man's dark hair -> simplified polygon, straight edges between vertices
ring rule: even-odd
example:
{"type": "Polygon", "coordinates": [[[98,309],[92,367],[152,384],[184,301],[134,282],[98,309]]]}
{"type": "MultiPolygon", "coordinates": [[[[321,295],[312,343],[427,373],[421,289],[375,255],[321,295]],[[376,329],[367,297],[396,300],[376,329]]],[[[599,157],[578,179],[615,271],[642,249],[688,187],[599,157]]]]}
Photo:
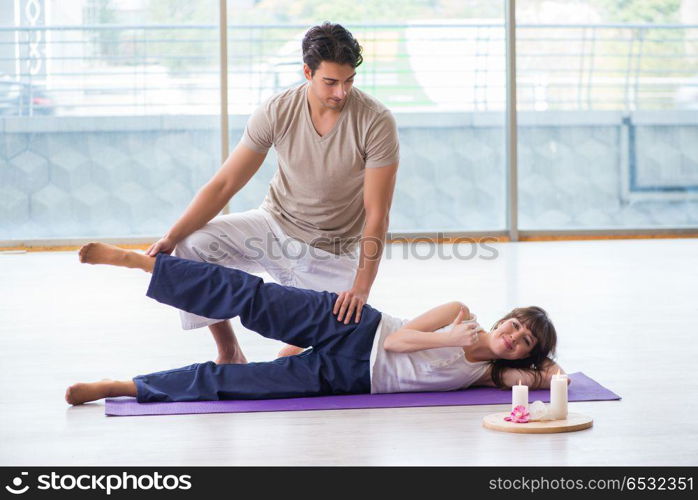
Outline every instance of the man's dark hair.
{"type": "Polygon", "coordinates": [[[355,68],[363,62],[363,58],[361,54],[362,48],[350,32],[340,25],[326,22],[321,25],[310,28],[305,35],[302,42],[303,60],[311,70],[313,75],[322,61],[332,62],[340,64],[348,64],[355,68]]]}

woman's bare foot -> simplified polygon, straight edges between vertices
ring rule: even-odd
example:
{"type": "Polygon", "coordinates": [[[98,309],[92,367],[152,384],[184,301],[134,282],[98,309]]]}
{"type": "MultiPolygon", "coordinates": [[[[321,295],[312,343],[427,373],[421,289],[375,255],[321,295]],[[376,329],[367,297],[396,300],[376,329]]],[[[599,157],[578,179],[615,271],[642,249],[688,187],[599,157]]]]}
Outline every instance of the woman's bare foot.
{"type": "Polygon", "coordinates": [[[102,381],[90,383],[77,383],[72,385],[66,390],[65,401],[72,405],[79,405],[88,402],[108,397],[129,396],[136,396],[136,387],[134,381],[124,381],[102,380],[102,381]]]}
{"type": "Polygon", "coordinates": [[[77,383],[70,386],[66,391],[65,398],[68,403],[72,405],[77,405],[104,398],[109,396],[112,382],[111,380],[103,380],[103,381],[91,383],[77,383]]]}
{"type": "Polygon", "coordinates": [[[82,246],[79,251],[79,259],[81,263],[98,264],[119,265],[123,265],[128,251],[115,246],[97,242],[93,242],[82,246]]]}
{"type": "Polygon", "coordinates": [[[80,248],[79,253],[79,259],[81,263],[98,264],[102,264],[141,269],[147,272],[152,272],[154,265],[155,258],[146,256],[139,253],[103,243],[97,242],[93,242],[87,244],[80,248]]]}

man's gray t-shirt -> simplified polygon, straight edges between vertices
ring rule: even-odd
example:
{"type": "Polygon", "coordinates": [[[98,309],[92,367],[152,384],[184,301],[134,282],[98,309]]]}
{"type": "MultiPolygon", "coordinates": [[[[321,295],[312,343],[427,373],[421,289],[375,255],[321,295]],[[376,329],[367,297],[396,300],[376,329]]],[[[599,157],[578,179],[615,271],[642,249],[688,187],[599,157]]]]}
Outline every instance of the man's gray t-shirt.
{"type": "Polygon", "coordinates": [[[399,159],[399,144],[396,123],[390,111],[378,101],[356,88],[352,88],[333,129],[323,136],[319,135],[313,126],[307,99],[307,83],[275,95],[260,106],[249,119],[241,141],[246,147],[265,154],[271,146],[275,147],[278,159],[278,167],[262,207],[269,211],[288,235],[308,244],[335,254],[351,252],[360,238],[365,219],[363,192],[364,169],[381,167],[397,164],[399,159]]]}

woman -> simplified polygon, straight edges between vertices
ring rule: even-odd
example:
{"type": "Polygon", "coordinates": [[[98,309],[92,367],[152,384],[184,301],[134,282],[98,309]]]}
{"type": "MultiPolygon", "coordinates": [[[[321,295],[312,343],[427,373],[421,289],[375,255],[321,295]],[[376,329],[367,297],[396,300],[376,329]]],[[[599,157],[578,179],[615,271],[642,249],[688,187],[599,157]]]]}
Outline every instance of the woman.
{"type": "Polygon", "coordinates": [[[457,390],[473,385],[509,387],[519,381],[535,388],[549,387],[550,375],[560,369],[551,359],[556,343],[556,331],[544,311],[537,307],[517,308],[499,320],[489,333],[483,331],[464,304],[453,302],[436,307],[409,321],[398,320],[365,304],[358,321],[346,324],[338,321],[332,313],[337,294],[293,288],[264,282],[258,277],[244,272],[207,263],[184,260],[160,253],[155,258],[101,243],[91,243],[79,249],[80,262],[94,264],[106,264],[140,269],[153,274],[146,295],[161,302],[198,315],[216,319],[228,319],[239,315],[244,326],[265,336],[298,346],[312,347],[301,354],[259,363],[218,365],[208,362],[136,377],[129,381],[105,381],[73,384],[66,392],[66,402],[75,405],[106,397],[135,396],[139,402],[282,398],[342,394],[457,390]]]}

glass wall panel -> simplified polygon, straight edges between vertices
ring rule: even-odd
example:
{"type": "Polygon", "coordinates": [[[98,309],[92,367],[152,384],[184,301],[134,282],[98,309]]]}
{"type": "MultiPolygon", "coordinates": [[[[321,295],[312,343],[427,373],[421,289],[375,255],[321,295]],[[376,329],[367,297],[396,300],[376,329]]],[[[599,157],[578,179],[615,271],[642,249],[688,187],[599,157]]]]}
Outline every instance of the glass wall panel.
{"type": "Polygon", "coordinates": [[[200,187],[220,165],[218,0],[183,1],[179,0],[3,0],[0,12],[0,233],[0,241],[45,238],[158,236],[168,229],[200,187]]]}
{"type": "Polygon", "coordinates": [[[541,230],[694,227],[698,225],[698,3],[692,0],[653,1],[627,0],[544,1],[517,0],[517,82],[519,119],[519,229],[541,230]]]}
{"type": "MultiPolygon", "coordinates": [[[[286,88],[303,83],[301,41],[307,29],[326,20],[342,24],[352,32],[364,49],[364,62],[357,70],[356,86],[375,97],[391,109],[397,119],[400,137],[401,157],[396,192],[391,213],[391,231],[434,231],[499,230],[505,227],[505,156],[504,133],[505,86],[504,1],[407,0],[357,1],[280,0],[259,2],[228,0],[229,41],[230,139],[233,146],[238,142],[250,112],[268,97],[286,88]]],[[[260,171],[229,205],[233,212],[260,206],[276,166],[276,159],[272,150],[260,171]]]]}

